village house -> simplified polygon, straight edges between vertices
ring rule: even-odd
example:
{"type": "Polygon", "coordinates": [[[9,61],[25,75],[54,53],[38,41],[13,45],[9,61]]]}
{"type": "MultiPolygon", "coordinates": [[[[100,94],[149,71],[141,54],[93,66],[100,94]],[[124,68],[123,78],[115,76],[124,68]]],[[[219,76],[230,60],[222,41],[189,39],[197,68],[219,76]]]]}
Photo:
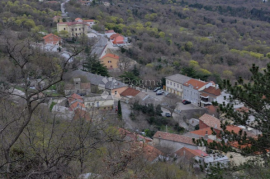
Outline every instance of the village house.
{"type": "Polygon", "coordinates": [[[202,158],[206,156],[208,156],[208,154],[198,149],[196,150],[184,147],[175,152],[175,157],[176,155],[178,162],[179,160],[182,161],[190,162],[194,161],[194,159],[197,155],[200,158],[202,158]]]}
{"type": "Polygon", "coordinates": [[[71,111],[75,111],[76,109],[80,109],[84,110],[86,109],[85,106],[83,102],[83,98],[79,95],[74,93],[73,95],[72,93],[72,95],[68,97],[68,104],[69,108],[71,111]]]}
{"type": "Polygon", "coordinates": [[[193,142],[192,138],[187,136],[175,134],[159,131],[157,131],[153,137],[153,145],[157,147],[166,148],[172,152],[174,152],[184,147],[185,147],[196,150],[197,148],[198,150],[198,146],[194,143],[193,142]]]}
{"type": "Polygon", "coordinates": [[[113,31],[115,30],[107,30],[109,31],[105,31],[105,35],[109,38],[114,34],[117,34],[113,31]]]}
{"type": "Polygon", "coordinates": [[[113,69],[118,68],[119,62],[119,56],[109,53],[110,54],[107,54],[100,58],[101,63],[105,65],[108,69],[113,69]]]}
{"type": "Polygon", "coordinates": [[[205,107],[213,104],[212,103],[212,102],[217,101],[218,96],[222,95],[221,94],[221,90],[219,89],[217,84],[216,83],[215,87],[211,86],[209,86],[202,91],[201,90],[200,100],[201,98],[200,102],[200,106],[203,107],[205,107]]]}
{"type": "Polygon", "coordinates": [[[139,94],[140,94],[140,91],[133,88],[128,87],[127,89],[123,91],[120,95],[121,96],[121,100],[127,103],[129,103],[129,101],[139,94]]]}
{"type": "Polygon", "coordinates": [[[165,77],[166,81],[166,90],[167,92],[175,94],[181,97],[182,97],[183,93],[183,84],[191,79],[190,77],[184,75],[178,74],[174,74],[176,75],[170,75],[172,76],[165,77]]]}
{"type": "Polygon", "coordinates": [[[121,35],[117,33],[118,34],[114,34],[110,36],[110,39],[113,45],[116,46],[121,46],[125,44],[125,38],[121,35]]]}
{"type": "Polygon", "coordinates": [[[49,34],[43,37],[44,43],[46,45],[60,45],[62,40],[61,38],[51,33],[52,34],[49,34]]]}
{"type": "Polygon", "coordinates": [[[230,162],[228,157],[221,154],[208,154],[200,150],[195,150],[184,147],[179,150],[175,152],[176,157],[178,162],[181,161],[192,163],[194,168],[200,168],[200,165],[205,166],[208,168],[211,166],[215,166],[218,163],[224,167],[226,167],[228,164],[230,162]]]}
{"type": "Polygon", "coordinates": [[[215,85],[214,82],[209,82],[209,83],[199,80],[194,79],[190,79],[190,80],[184,83],[183,86],[183,99],[186,100],[190,101],[192,104],[200,106],[200,92],[206,88],[206,87],[215,85]]]}
{"type": "Polygon", "coordinates": [[[96,108],[102,110],[112,110],[114,106],[114,101],[111,95],[107,95],[109,96],[102,96],[86,97],[84,99],[84,103],[87,109],[96,108]]]}
{"type": "Polygon", "coordinates": [[[220,126],[221,123],[219,119],[215,117],[208,114],[206,114],[202,115],[199,119],[199,129],[210,128],[208,127],[212,128],[210,127],[214,128],[214,129],[218,134],[222,129],[221,130],[220,126]]]}
{"type": "Polygon", "coordinates": [[[62,23],[57,23],[57,32],[60,33],[62,31],[67,31],[68,35],[68,37],[79,37],[84,34],[86,35],[89,25],[90,24],[88,24],[84,22],[60,22],[62,23]]]}
{"type": "Polygon", "coordinates": [[[81,78],[73,78],[73,82],[74,82],[73,84],[67,83],[65,85],[65,90],[64,88],[65,95],[69,95],[75,93],[79,94],[83,96],[85,95],[89,95],[91,92],[91,84],[89,83],[83,83],[81,82],[81,78]]]}
{"type": "Polygon", "coordinates": [[[90,28],[88,29],[89,31],[94,24],[95,26],[95,20],[92,19],[84,20],[80,18],[76,18],[75,21],[76,22],[85,23],[89,25],[88,27],[90,28]]]}
{"type": "Polygon", "coordinates": [[[118,93],[126,89],[128,85],[125,84],[111,77],[106,77],[99,75],[79,70],[75,70],[68,73],[67,72],[64,76],[64,80],[69,80],[78,77],[85,77],[87,81],[90,81],[91,85],[91,92],[96,93],[96,92],[107,91],[109,95],[113,95],[114,93],[118,93]]]}

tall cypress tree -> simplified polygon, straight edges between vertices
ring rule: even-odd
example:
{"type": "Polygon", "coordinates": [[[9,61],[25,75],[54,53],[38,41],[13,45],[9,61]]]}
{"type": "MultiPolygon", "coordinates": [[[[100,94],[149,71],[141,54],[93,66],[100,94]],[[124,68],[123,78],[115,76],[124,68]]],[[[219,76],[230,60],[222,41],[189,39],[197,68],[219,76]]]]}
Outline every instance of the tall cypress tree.
{"type": "Polygon", "coordinates": [[[122,112],[120,100],[118,102],[118,116],[121,117],[122,117],[122,112]]]}

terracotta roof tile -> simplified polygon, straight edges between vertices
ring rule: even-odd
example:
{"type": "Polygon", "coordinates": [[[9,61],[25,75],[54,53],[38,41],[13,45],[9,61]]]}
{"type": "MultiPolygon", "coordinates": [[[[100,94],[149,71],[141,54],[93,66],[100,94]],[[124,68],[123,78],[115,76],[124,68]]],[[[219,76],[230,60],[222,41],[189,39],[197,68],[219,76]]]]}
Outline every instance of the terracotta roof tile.
{"type": "Polygon", "coordinates": [[[119,95],[124,96],[135,96],[141,92],[137,90],[132,88],[128,88],[119,95]]]}
{"type": "Polygon", "coordinates": [[[185,136],[176,134],[168,133],[160,131],[157,131],[153,137],[154,138],[161,138],[161,139],[173,141],[181,143],[185,143],[191,145],[196,145],[193,142],[192,138],[190,137],[185,136]]]}
{"type": "Polygon", "coordinates": [[[208,126],[211,127],[218,129],[222,129],[220,127],[220,120],[216,118],[215,117],[208,114],[205,114],[199,118],[200,120],[201,121],[208,126]]]}
{"type": "Polygon", "coordinates": [[[85,105],[83,103],[79,102],[75,101],[77,102],[72,103],[70,106],[70,110],[72,110],[72,111],[76,109],[76,108],[79,109],[77,108],[81,109],[85,108],[85,105]]]}
{"type": "Polygon", "coordinates": [[[212,131],[210,127],[206,128],[205,128],[193,131],[189,132],[191,133],[202,136],[205,136],[206,132],[207,132],[208,135],[212,135],[212,131]]]}
{"type": "Polygon", "coordinates": [[[47,35],[42,38],[45,39],[49,37],[54,36],[60,40],[61,40],[61,38],[51,33],[47,35]]]}
{"type": "Polygon", "coordinates": [[[69,102],[76,100],[80,100],[83,101],[83,98],[79,95],[75,93],[73,94],[68,98],[69,102]]]}
{"type": "Polygon", "coordinates": [[[118,56],[114,54],[108,53],[110,54],[107,54],[100,58],[103,59],[107,57],[116,58],[114,59],[119,59],[119,56],[118,56]]]}
{"type": "Polygon", "coordinates": [[[113,44],[123,44],[124,42],[124,37],[122,36],[118,36],[114,38],[113,44]]]}
{"type": "Polygon", "coordinates": [[[150,145],[146,144],[142,142],[141,143],[140,141],[139,146],[142,147],[143,154],[146,159],[151,162],[153,161],[161,155],[163,155],[163,153],[161,151],[154,147],[150,145]]]}
{"type": "Polygon", "coordinates": [[[218,88],[217,90],[215,87],[211,86],[203,90],[203,92],[211,94],[217,96],[221,95],[221,90],[218,88]]]}
{"type": "Polygon", "coordinates": [[[192,85],[195,90],[198,90],[207,84],[206,82],[200,81],[195,79],[191,79],[182,85],[187,86],[192,85]]]}
{"type": "MultiPolygon", "coordinates": [[[[241,128],[237,126],[231,125],[228,126],[226,126],[226,130],[230,132],[234,131],[237,135],[241,129],[242,130],[244,134],[244,130],[241,128]]],[[[256,135],[249,132],[245,131],[246,132],[248,137],[256,137],[256,135]]]]}
{"type": "Polygon", "coordinates": [[[117,33],[110,36],[111,41],[112,40],[121,35],[117,33]]]}
{"type": "Polygon", "coordinates": [[[184,147],[175,152],[176,155],[181,156],[186,156],[190,159],[196,156],[204,156],[202,157],[208,156],[208,154],[200,150],[194,150],[184,147]]]}

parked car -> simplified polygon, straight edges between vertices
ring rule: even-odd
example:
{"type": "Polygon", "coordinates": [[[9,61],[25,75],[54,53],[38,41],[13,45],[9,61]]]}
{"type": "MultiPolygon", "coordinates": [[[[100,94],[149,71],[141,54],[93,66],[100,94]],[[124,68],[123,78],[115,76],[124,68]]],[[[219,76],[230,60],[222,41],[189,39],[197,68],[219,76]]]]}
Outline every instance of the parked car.
{"type": "Polygon", "coordinates": [[[165,113],[166,118],[167,117],[171,117],[171,114],[169,113],[165,113]]]}
{"type": "Polygon", "coordinates": [[[183,100],[182,102],[184,105],[189,104],[191,104],[191,102],[186,100],[183,100]]]}
{"type": "Polygon", "coordinates": [[[161,87],[157,87],[152,91],[156,92],[161,89],[161,87]]]}
{"type": "Polygon", "coordinates": [[[159,90],[156,92],[156,95],[162,95],[164,92],[165,91],[159,90]]]}

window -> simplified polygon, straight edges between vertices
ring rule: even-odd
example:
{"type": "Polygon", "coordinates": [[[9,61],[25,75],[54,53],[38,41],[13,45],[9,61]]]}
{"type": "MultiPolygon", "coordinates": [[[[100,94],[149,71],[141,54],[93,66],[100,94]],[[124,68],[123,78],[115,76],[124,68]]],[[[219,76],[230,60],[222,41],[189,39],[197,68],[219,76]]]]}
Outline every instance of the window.
{"type": "Polygon", "coordinates": [[[169,81],[167,81],[167,84],[169,84],[169,81]]]}
{"type": "Polygon", "coordinates": [[[74,31],[73,27],[72,30],[73,31],[74,31]]]}
{"type": "Polygon", "coordinates": [[[172,82],[170,82],[170,85],[172,85],[172,82]]]}
{"type": "Polygon", "coordinates": [[[115,96],[117,93],[117,91],[115,91],[115,96]]]}
{"type": "Polygon", "coordinates": [[[175,84],[174,82],[174,86],[175,88],[175,84]]]}
{"type": "Polygon", "coordinates": [[[177,84],[177,88],[179,88],[179,84],[177,84]]]}
{"type": "Polygon", "coordinates": [[[79,30],[81,30],[80,27],[79,30]]]}
{"type": "Polygon", "coordinates": [[[77,28],[75,28],[75,31],[77,31],[77,28]]]}

